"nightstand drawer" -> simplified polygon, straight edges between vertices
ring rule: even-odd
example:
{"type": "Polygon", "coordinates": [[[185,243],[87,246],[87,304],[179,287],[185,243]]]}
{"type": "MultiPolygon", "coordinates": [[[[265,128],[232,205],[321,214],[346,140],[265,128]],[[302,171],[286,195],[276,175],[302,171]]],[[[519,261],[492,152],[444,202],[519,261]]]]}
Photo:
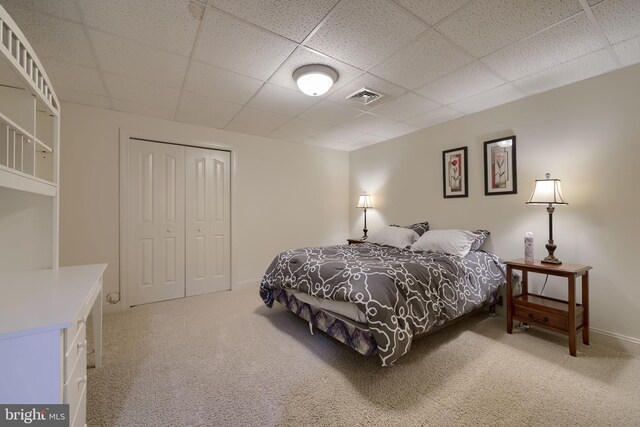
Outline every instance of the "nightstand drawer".
{"type": "Polygon", "coordinates": [[[568,330],[568,317],[557,315],[527,307],[515,305],[514,308],[514,317],[523,322],[553,328],[564,331],[568,330]]]}

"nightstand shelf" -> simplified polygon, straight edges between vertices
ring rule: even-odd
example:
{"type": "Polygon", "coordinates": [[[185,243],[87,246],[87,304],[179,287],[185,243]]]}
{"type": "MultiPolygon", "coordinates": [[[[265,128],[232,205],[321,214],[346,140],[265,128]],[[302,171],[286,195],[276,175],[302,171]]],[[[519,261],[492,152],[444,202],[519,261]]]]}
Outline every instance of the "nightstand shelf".
{"type": "Polygon", "coordinates": [[[588,277],[591,266],[572,264],[545,264],[537,260],[531,263],[527,263],[521,259],[506,262],[507,266],[507,277],[511,277],[512,270],[520,270],[522,274],[522,294],[518,296],[513,296],[511,288],[507,286],[507,333],[512,334],[514,320],[528,324],[545,328],[569,336],[570,355],[576,356],[576,339],[577,331],[581,330],[583,343],[589,345],[588,277]],[[528,293],[528,273],[536,273],[564,277],[568,278],[568,301],[528,293]],[[582,277],[582,304],[576,303],[575,281],[577,277],[582,277]]]}

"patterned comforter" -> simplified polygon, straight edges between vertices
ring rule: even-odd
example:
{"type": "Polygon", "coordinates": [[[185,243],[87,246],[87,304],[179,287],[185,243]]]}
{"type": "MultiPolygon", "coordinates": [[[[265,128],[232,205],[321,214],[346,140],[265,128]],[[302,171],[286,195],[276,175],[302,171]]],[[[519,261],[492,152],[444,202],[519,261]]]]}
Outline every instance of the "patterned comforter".
{"type": "Polygon", "coordinates": [[[495,254],[472,250],[465,258],[435,253],[418,252],[366,243],[361,244],[296,249],[283,252],[276,256],[263,277],[260,288],[260,294],[267,307],[273,306],[273,289],[291,288],[317,297],[354,303],[365,313],[367,325],[375,339],[383,365],[388,366],[409,351],[413,337],[435,328],[475,309],[494,296],[497,288],[505,282],[505,265],[495,254]]]}

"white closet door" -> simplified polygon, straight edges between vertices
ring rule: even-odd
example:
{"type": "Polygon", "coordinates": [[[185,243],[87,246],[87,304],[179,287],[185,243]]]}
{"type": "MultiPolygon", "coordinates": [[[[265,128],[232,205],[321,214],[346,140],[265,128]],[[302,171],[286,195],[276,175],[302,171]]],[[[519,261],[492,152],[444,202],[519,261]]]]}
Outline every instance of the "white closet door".
{"type": "Polygon", "coordinates": [[[189,296],[230,289],[230,152],[187,147],[186,153],[186,295],[189,296]]]}
{"type": "Polygon", "coordinates": [[[129,278],[131,305],[135,305],[181,297],[185,295],[184,243],[185,235],[184,223],[185,155],[185,147],[166,144],[161,144],[131,139],[129,146],[129,258],[129,278]]]}

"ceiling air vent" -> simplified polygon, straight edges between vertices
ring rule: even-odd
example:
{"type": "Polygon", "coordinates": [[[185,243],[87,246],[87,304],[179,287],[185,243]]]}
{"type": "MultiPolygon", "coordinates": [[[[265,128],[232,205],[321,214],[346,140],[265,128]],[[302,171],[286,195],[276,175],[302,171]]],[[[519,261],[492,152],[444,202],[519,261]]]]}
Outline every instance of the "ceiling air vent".
{"type": "Polygon", "coordinates": [[[366,105],[376,101],[384,95],[374,91],[365,87],[363,87],[345,98],[345,99],[352,100],[361,104],[366,105]]]}

